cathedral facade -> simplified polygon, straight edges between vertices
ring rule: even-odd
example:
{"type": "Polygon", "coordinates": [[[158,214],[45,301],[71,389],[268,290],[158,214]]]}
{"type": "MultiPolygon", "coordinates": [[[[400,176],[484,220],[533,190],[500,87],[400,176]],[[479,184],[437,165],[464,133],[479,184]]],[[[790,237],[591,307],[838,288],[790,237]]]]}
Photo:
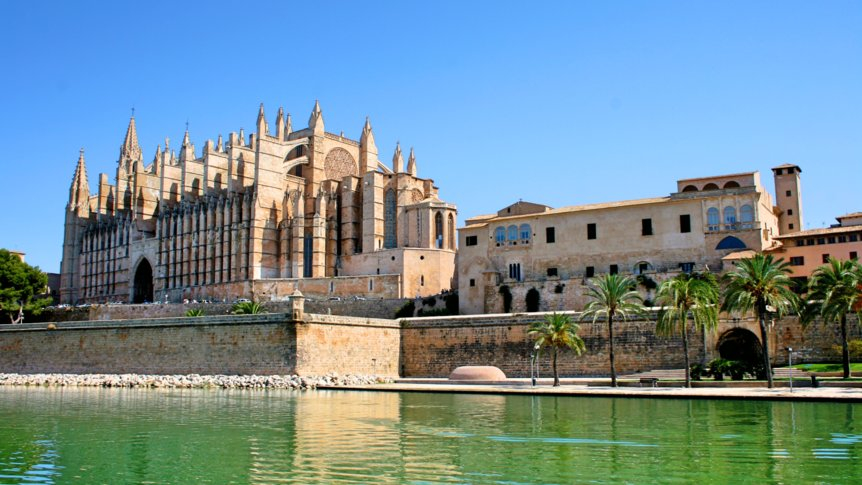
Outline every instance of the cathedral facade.
{"type": "Polygon", "coordinates": [[[254,134],[231,133],[227,139],[207,140],[199,157],[187,130],[177,155],[166,140],[149,165],[144,163],[133,116],[120,150],[115,184],[110,184],[107,174],[100,174],[96,194],[91,194],[82,150],[74,174],[66,212],[61,281],[61,303],[174,301],[189,299],[231,300],[242,296],[263,300],[280,299],[298,289],[308,295],[326,297],[356,296],[394,298],[432,295],[454,286],[456,206],[440,200],[432,179],[420,178],[412,148],[406,164],[400,146],[396,146],[391,168],[380,162],[371,125],[367,118],[358,141],[325,131],[321,108],[316,102],[307,127],[294,132],[290,116],[280,108],[272,131],[261,104],[254,134]]]}

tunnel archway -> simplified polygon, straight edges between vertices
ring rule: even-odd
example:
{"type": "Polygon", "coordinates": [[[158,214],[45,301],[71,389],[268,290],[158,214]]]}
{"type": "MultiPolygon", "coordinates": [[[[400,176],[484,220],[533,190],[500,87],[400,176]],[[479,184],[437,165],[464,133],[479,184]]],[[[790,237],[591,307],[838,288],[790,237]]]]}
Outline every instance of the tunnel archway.
{"type": "Polygon", "coordinates": [[[717,343],[717,349],[721,358],[728,360],[740,361],[748,363],[757,370],[758,378],[765,378],[765,370],[763,370],[763,348],[759,339],[754,333],[746,329],[740,328],[733,328],[722,334],[717,343]]]}
{"type": "Polygon", "coordinates": [[[153,274],[152,267],[145,257],[139,263],[135,272],[133,283],[133,294],[132,303],[153,302],[153,274]]]}

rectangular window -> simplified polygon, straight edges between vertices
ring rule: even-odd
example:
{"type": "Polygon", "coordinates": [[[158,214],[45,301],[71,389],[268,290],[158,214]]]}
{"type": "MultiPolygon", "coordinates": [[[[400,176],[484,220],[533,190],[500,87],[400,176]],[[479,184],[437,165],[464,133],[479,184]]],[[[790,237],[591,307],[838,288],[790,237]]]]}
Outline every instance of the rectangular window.
{"type": "Polygon", "coordinates": [[[847,240],[846,236],[845,236],[841,235],[843,236],[838,236],[838,242],[841,243],[845,243],[847,240]]]}
{"type": "Polygon", "coordinates": [[[822,254],[822,263],[824,263],[824,264],[829,262],[829,259],[830,255],[828,254],[822,254]]]}
{"type": "Polygon", "coordinates": [[[824,238],[817,238],[817,244],[820,245],[826,244],[826,239],[824,238]]]}
{"type": "Polygon", "coordinates": [[[547,227],[546,230],[546,243],[555,243],[555,227],[547,227]]]}
{"type": "Polygon", "coordinates": [[[797,256],[795,257],[791,257],[790,260],[790,265],[793,266],[800,266],[804,265],[804,257],[802,256],[797,256]]]}
{"type": "Polygon", "coordinates": [[[856,260],[858,259],[858,255],[856,251],[851,251],[849,254],[849,258],[852,260],[856,260]]]}
{"type": "Polygon", "coordinates": [[[611,264],[609,268],[609,272],[612,276],[613,275],[618,273],[618,265],[614,264],[611,264]]]}
{"type": "Polygon", "coordinates": [[[554,277],[558,276],[558,271],[556,267],[552,267],[554,268],[547,268],[547,276],[552,277],[554,277]]]}
{"type": "Polygon", "coordinates": [[[788,226],[789,230],[793,230],[794,229],[794,225],[793,223],[789,223],[788,226]]]}
{"type": "Polygon", "coordinates": [[[513,279],[517,281],[521,281],[521,272],[520,263],[509,264],[509,278],[513,279]]]}
{"type": "Polygon", "coordinates": [[[643,263],[639,263],[639,268],[638,266],[639,274],[644,274],[648,271],[649,267],[649,264],[645,262],[641,262],[643,263]]]}
{"type": "Polygon", "coordinates": [[[808,239],[807,241],[807,245],[813,245],[815,244],[815,240],[812,238],[813,239],[808,239]]]}
{"type": "Polygon", "coordinates": [[[830,244],[834,244],[836,243],[836,239],[833,235],[832,237],[828,237],[827,242],[830,244]]]}
{"type": "Polygon", "coordinates": [[[788,209],[787,214],[790,216],[794,215],[793,214],[793,209],[788,209]]]}
{"type": "Polygon", "coordinates": [[[470,287],[474,287],[476,286],[475,279],[470,279],[469,281],[469,285],[470,287]]]}
{"type": "Polygon", "coordinates": [[[590,240],[596,239],[596,224],[594,223],[588,223],[587,228],[587,238],[590,240]]]}
{"type": "Polygon", "coordinates": [[[789,197],[791,196],[791,191],[789,190],[786,191],[786,196],[789,197]]]}
{"type": "Polygon", "coordinates": [[[856,242],[858,238],[857,234],[850,234],[848,237],[849,242],[856,242]]]}
{"type": "Polygon", "coordinates": [[[691,218],[689,214],[680,215],[680,233],[691,233],[691,218]]]}
{"type": "Polygon", "coordinates": [[[644,218],[646,219],[642,219],[642,235],[644,236],[648,236],[653,235],[652,223],[651,218],[644,218]]]}
{"type": "Polygon", "coordinates": [[[585,274],[587,278],[591,278],[594,277],[595,273],[595,268],[592,266],[587,266],[586,268],[586,272],[585,274]]]}
{"type": "Polygon", "coordinates": [[[695,262],[687,262],[685,263],[681,263],[680,266],[681,271],[685,273],[689,273],[693,272],[695,266],[695,262]]]}
{"type": "Polygon", "coordinates": [[[477,240],[477,236],[467,236],[465,240],[466,247],[467,246],[476,246],[478,242],[477,240]]]}

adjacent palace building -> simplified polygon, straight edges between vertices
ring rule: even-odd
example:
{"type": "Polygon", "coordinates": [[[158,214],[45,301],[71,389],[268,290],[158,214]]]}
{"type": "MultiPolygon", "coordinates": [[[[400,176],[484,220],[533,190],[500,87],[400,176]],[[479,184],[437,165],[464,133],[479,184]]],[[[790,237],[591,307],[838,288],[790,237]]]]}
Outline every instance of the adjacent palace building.
{"type": "Polygon", "coordinates": [[[773,252],[795,265],[794,276],[803,278],[830,256],[846,259],[856,257],[862,235],[862,214],[851,214],[839,219],[841,226],[804,232],[799,166],[787,164],[772,168],[776,191],[775,201],[762,185],[759,172],[744,173],[677,181],[677,191],[664,197],[569,207],[555,209],[535,203],[518,202],[493,214],[469,218],[459,234],[458,282],[461,313],[493,313],[497,312],[578,309],[584,306],[587,279],[603,273],[625,273],[637,275],[640,290],[647,299],[654,296],[655,284],[680,272],[708,269],[717,272],[725,269],[728,262],[760,252],[773,252]]]}
{"type": "Polygon", "coordinates": [[[120,150],[114,185],[105,173],[99,176],[96,192],[91,194],[82,151],[75,171],[66,212],[61,281],[62,303],[126,301],[180,301],[184,299],[229,299],[245,296],[261,300],[280,299],[297,289],[312,295],[331,296],[364,295],[393,298],[432,295],[454,286],[456,207],[440,200],[432,179],[420,178],[412,148],[405,166],[400,146],[396,148],[391,169],[379,161],[371,125],[367,119],[358,141],[325,131],[322,111],[316,102],[306,128],[293,131],[290,118],[280,108],[272,131],[260,105],[255,134],[231,133],[227,140],[207,141],[198,153],[186,132],[177,156],[168,143],[158,148],[151,163],[145,165],[133,116],[120,150]]]}

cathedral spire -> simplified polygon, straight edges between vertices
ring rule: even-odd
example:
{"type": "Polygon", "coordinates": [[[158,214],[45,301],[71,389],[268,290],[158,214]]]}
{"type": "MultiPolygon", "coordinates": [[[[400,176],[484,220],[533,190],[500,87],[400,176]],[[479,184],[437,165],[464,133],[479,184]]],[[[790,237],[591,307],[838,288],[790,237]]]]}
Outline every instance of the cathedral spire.
{"type": "Polygon", "coordinates": [[[75,171],[70,189],[70,193],[68,210],[76,212],[80,215],[86,215],[87,213],[89,198],[89,188],[85,163],[84,153],[84,149],[81,147],[75,171]]]}
{"type": "Polygon", "coordinates": [[[121,161],[125,160],[138,161],[142,161],[142,151],[139,145],[136,129],[135,119],[133,115],[130,119],[126,134],[123,143],[121,147],[120,158],[121,161]]]}
{"type": "Polygon", "coordinates": [[[407,172],[411,175],[415,177],[417,176],[417,171],[416,160],[413,147],[411,147],[408,159],[407,168],[407,172]]]}
{"type": "Polygon", "coordinates": [[[360,139],[360,168],[362,174],[376,170],[378,161],[378,151],[376,146],[372,129],[369,118],[367,116],[365,122],[360,139]]]}
{"type": "Polygon", "coordinates": [[[195,159],[195,152],[194,145],[190,141],[188,126],[185,132],[180,151],[179,159],[181,162],[193,160],[195,159]]]}
{"type": "Polygon", "coordinates": [[[277,116],[276,121],[276,136],[280,141],[285,139],[284,127],[285,129],[284,111],[282,107],[279,107],[277,116]]]}
{"type": "Polygon", "coordinates": [[[290,113],[287,113],[286,120],[285,134],[285,138],[292,133],[292,121],[290,113]]]}
{"type": "Polygon", "coordinates": [[[316,100],[315,105],[311,114],[308,127],[312,130],[314,134],[319,135],[324,135],[324,124],[321,107],[318,100],[316,100]]]}
{"type": "Polygon", "coordinates": [[[256,123],[258,138],[269,133],[268,126],[265,118],[264,109],[264,105],[265,104],[261,103],[259,109],[258,117],[256,123]]]}
{"type": "Polygon", "coordinates": [[[400,146],[400,142],[398,142],[396,146],[395,152],[393,156],[393,172],[398,173],[403,172],[403,161],[404,163],[402,152],[400,146]]]}

